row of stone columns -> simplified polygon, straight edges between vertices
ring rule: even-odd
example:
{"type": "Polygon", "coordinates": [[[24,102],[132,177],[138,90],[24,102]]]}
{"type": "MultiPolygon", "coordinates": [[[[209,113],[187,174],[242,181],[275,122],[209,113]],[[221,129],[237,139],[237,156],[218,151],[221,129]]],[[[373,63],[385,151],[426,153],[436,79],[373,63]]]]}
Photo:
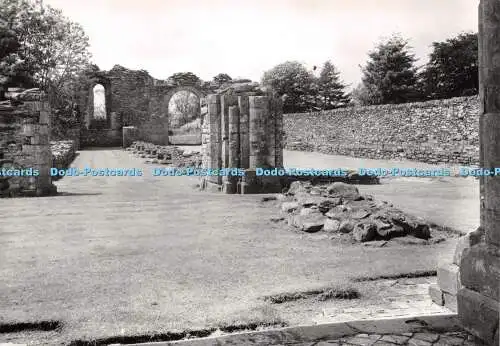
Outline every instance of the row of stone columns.
{"type": "MultiPolygon", "coordinates": [[[[283,135],[282,107],[280,99],[273,99],[266,96],[230,95],[209,95],[206,99],[207,106],[202,129],[202,156],[203,168],[214,170],[226,168],[231,169],[243,169],[247,171],[252,171],[258,168],[282,167],[283,135]]],[[[203,186],[209,183],[218,185],[217,188],[223,187],[224,191],[228,193],[236,193],[242,177],[236,176],[211,175],[203,179],[203,186]]]]}

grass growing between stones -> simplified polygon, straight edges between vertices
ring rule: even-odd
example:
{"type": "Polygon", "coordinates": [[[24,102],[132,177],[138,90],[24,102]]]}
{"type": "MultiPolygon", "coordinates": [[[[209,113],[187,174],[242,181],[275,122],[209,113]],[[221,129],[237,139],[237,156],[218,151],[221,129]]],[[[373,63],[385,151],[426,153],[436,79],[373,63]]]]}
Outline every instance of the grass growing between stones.
{"type": "Polygon", "coordinates": [[[265,295],[264,300],[273,304],[281,304],[286,302],[295,301],[303,299],[315,299],[319,301],[324,301],[332,299],[354,299],[359,298],[360,294],[356,289],[350,287],[344,288],[336,287],[331,288],[326,288],[309,290],[301,292],[290,292],[282,293],[266,296],[265,295]]]}
{"type": "Polygon", "coordinates": [[[254,331],[271,328],[279,328],[288,326],[288,323],[281,319],[277,311],[269,306],[258,306],[249,309],[234,313],[228,317],[223,321],[210,321],[211,327],[196,329],[189,329],[182,331],[175,331],[160,333],[152,333],[137,335],[129,335],[115,336],[90,340],[85,340],[81,339],[72,341],[69,346],[97,346],[113,344],[117,343],[122,344],[129,344],[168,341],[175,341],[213,336],[218,336],[233,333],[254,331]]]}
{"type": "Polygon", "coordinates": [[[364,276],[360,277],[356,277],[351,279],[354,283],[355,282],[376,281],[377,280],[400,279],[407,278],[413,278],[428,277],[437,276],[437,270],[423,270],[421,271],[416,271],[407,273],[403,273],[387,275],[364,276]]]}

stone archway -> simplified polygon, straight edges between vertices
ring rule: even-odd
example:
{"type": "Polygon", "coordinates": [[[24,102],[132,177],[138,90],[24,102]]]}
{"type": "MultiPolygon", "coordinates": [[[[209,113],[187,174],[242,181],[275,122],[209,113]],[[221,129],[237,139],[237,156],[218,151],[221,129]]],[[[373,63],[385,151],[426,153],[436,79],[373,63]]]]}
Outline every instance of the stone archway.
{"type": "MultiPolygon", "coordinates": [[[[171,116],[169,106],[172,99],[174,95],[180,92],[188,92],[194,94],[198,99],[198,104],[201,109],[201,101],[207,94],[201,89],[195,86],[187,85],[181,85],[172,88],[162,97],[161,108],[161,112],[162,116],[166,118],[168,122],[170,122],[171,116]]],[[[201,117],[201,112],[200,112],[201,126],[203,123],[203,117],[201,117]]],[[[166,132],[170,132],[172,129],[169,127],[166,132]]],[[[200,130],[200,143],[201,141],[201,128],[200,130]]]]}
{"type": "Polygon", "coordinates": [[[112,102],[111,83],[108,78],[97,76],[96,77],[89,86],[88,91],[88,99],[85,111],[85,115],[84,118],[85,122],[85,126],[87,129],[91,129],[93,124],[94,116],[94,88],[98,85],[102,85],[104,89],[104,97],[106,117],[106,127],[109,128],[110,126],[110,116],[112,107],[111,100],[112,102]]]}

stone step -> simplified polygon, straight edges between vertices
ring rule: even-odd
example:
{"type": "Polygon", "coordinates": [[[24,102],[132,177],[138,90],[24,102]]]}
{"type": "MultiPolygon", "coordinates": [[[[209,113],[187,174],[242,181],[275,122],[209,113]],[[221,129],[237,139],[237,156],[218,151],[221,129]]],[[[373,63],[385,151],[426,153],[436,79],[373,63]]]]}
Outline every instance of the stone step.
{"type": "Polygon", "coordinates": [[[452,295],[456,295],[458,291],[461,286],[459,272],[459,267],[455,264],[444,263],[439,265],[437,271],[438,283],[437,281],[439,287],[442,291],[452,295]]]}

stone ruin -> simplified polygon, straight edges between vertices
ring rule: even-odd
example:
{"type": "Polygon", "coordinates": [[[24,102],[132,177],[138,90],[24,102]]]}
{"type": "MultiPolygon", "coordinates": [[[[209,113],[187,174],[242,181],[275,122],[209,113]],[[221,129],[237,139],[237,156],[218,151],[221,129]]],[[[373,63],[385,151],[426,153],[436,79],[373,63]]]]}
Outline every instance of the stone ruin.
{"type": "Polygon", "coordinates": [[[0,102],[0,172],[5,170],[6,174],[0,174],[0,197],[29,196],[38,196],[55,194],[57,190],[51,179],[49,171],[52,166],[52,154],[49,140],[50,124],[50,116],[51,112],[46,95],[38,89],[31,89],[23,91],[18,90],[5,93],[10,100],[0,102]],[[34,170],[38,170],[39,175],[34,174],[34,170]]]}
{"type": "Polygon", "coordinates": [[[256,175],[256,168],[283,168],[283,123],[282,100],[251,84],[245,84],[225,89],[222,93],[209,95],[202,101],[202,169],[211,170],[210,174],[202,178],[201,189],[221,190],[229,194],[240,193],[281,192],[282,187],[279,177],[265,177],[256,175]],[[245,170],[243,176],[236,174],[235,169],[245,170]],[[228,169],[227,173],[219,173],[224,169],[228,169]]]}
{"type": "Polygon", "coordinates": [[[75,134],[73,140],[80,143],[80,147],[115,147],[119,146],[128,147],[135,141],[143,141],[158,145],[169,145],[168,105],[173,95],[180,91],[190,91],[200,99],[217,89],[205,83],[201,85],[195,85],[191,82],[185,81],[158,80],[149,75],[147,71],[141,70],[130,70],[119,65],[115,65],[110,71],[89,71],[88,76],[88,81],[80,87],[78,101],[79,117],[77,126],[71,130],[75,134]],[[99,84],[104,87],[105,110],[106,116],[104,120],[94,118],[94,87],[99,84]]]}

